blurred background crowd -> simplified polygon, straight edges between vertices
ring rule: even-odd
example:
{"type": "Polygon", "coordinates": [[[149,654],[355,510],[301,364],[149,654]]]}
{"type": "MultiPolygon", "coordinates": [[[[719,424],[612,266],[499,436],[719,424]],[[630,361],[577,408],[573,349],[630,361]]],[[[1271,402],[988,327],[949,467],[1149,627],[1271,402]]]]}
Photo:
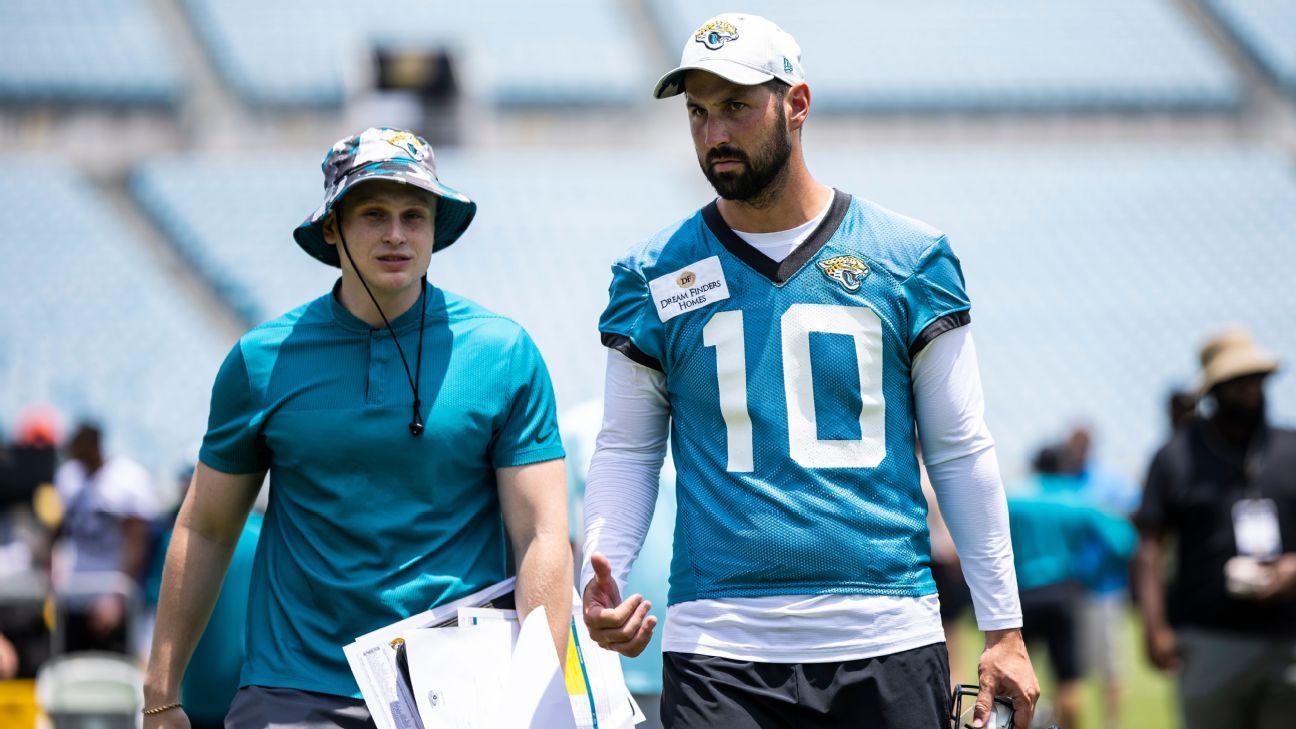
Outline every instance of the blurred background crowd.
{"type": "MultiPolygon", "coordinates": [[[[35,722],[35,675],[86,648],[136,656],[146,646],[156,564],[205,424],[210,382],[240,332],[326,290],[335,272],[302,259],[289,231],[316,206],[320,152],[337,139],[371,125],[413,128],[435,144],[441,172],[480,204],[479,217],[460,244],[434,258],[429,278],[523,323],[542,349],[555,383],[572,477],[574,541],[578,542],[583,474],[598,424],[603,352],[595,330],[613,260],[632,244],[710,199],[690,146],[682,103],[654,102],[649,91],[700,19],[735,7],[707,0],[563,0],[559,2],[384,0],[358,8],[342,0],[0,0],[0,253],[0,679],[0,726],[35,722]]],[[[1213,609],[1175,586],[1183,566],[1237,554],[1229,505],[1210,507],[1223,523],[1193,521],[1177,487],[1221,404],[1204,377],[1240,360],[1252,390],[1226,393],[1224,413],[1244,412],[1259,388],[1267,423],[1290,423],[1296,414],[1296,380],[1259,365],[1296,357],[1296,4],[1279,0],[1102,0],[1086,2],[807,2],[794,6],[754,0],[740,8],[773,19],[799,39],[814,101],[804,136],[809,166],[818,178],[945,230],[967,273],[991,426],[1007,478],[1020,585],[1052,712],[1073,727],[1178,727],[1175,685],[1196,687],[1175,659],[1173,630],[1213,609]],[[1156,598],[1180,611],[1133,607],[1130,595],[1153,583],[1170,586],[1156,598]],[[1186,553],[1182,533],[1212,530],[1186,553]]],[[[933,515],[933,563],[942,585],[956,680],[973,680],[978,646],[960,591],[956,560],[933,515]]],[[[631,579],[663,612],[673,499],[668,468],[652,533],[631,579]]],[[[239,610],[219,608],[205,665],[215,677],[237,662],[239,610]]],[[[625,666],[634,690],[651,696],[661,685],[655,647],[625,666]]],[[[1257,572],[1236,566],[1240,588],[1280,577],[1264,543],[1257,572]]],[[[1248,452],[1258,430],[1226,425],[1223,452],[1248,452]]],[[[225,684],[211,678],[210,716],[217,716],[225,684]]],[[[1282,632],[1244,611],[1253,635],[1282,632]]],[[[222,604],[238,606],[237,570],[222,604]]],[[[255,549],[255,517],[240,555],[255,549]]],[[[1221,656],[1249,655],[1230,644],[1221,656]]]]}

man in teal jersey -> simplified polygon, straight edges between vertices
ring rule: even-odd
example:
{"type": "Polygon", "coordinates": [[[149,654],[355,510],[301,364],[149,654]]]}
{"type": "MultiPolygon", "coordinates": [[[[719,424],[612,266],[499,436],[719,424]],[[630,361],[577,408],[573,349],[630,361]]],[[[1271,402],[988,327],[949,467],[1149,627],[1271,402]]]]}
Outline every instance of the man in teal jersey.
{"type": "Polygon", "coordinates": [[[949,721],[949,675],[914,443],[915,425],[936,495],[954,538],[985,637],[975,727],[985,724],[997,694],[1012,699],[1016,729],[1027,729],[1039,691],[1023,642],[1006,507],[992,439],[987,431],[962,271],[946,237],[928,226],[816,182],[805,165],[800,132],[811,110],[797,42],[767,19],[728,13],[711,19],[685,40],[681,64],[657,82],[657,98],[684,94],[698,162],[720,198],[633,249],[616,263],[600,333],[609,351],[603,425],[586,483],[586,562],[582,571],[585,621],[598,642],[631,657],[644,650],[656,623],[641,595],[622,599],[626,576],[647,532],[669,434],[677,473],[677,513],[664,639],[662,722],[667,729],[774,727],[938,727],[949,721]]]}
{"type": "Polygon", "coordinates": [[[293,234],[299,245],[317,259],[342,269],[333,291],[245,334],[229,354],[215,381],[208,427],[194,479],[182,506],[168,553],[145,692],[146,727],[185,727],[189,722],[178,702],[179,682],[215,599],[232,549],[267,471],[272,485],[248,601],[247,656],[226,727],[372,727],[341,648],[363,633],[482,589],[517,572],[517,606],[523,614],[544,605],[559,655],[565,655],[570,599],[571,562],[567,539],[565,478],[552,389],[535,344],[517,324],[426,281],[431,254],[455,242],[475,214],[475,203],[438,181],[431,147],[411,132],[370,128],[333,146],[323,161],[326,200],[293,234]]]}

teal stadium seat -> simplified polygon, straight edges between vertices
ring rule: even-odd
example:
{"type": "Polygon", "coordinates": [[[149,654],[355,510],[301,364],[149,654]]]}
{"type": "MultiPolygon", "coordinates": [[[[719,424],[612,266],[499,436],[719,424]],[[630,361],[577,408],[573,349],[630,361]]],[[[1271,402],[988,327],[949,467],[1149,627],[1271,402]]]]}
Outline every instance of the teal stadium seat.
{"type": "Polygon", "coordinates": [[[179,102],[185,86],[173,51],[146,0],[6,0],[0,3],[0,25],[5,35],[0,47],[0,103],[39,103],[173,106],[179,102]]]}
{"type": "Polygon", "coordinates": [[[621,6],[613,0],[563,0],[544,4],[542,13],[505,0],[454,3],[443,0],[397,0],[360,13],[348,0],[185,0],[185,4],[222,77],[251,106],[293,108],[339,108],[365,81],[354,77],[365,69],[374,49],[445,50],[456,60],[466,94],[498,107],[549,107],[617,105],[644,98],[650,81],[644,39],[634,32],[621,6]]]}
{"type": "Polygon", "coordinates": [[[1201,0],[1204,4],[1269,74],[1281,84],[1287,93],[1296,96],[1296,4],[1288,0],[1201,0]]]}
{"type": "Polygon", "coordinates": [[[230,343],[211,333],[209,321],[189,296],[134,239],[92,187],[63,162],[23,157],[10,160],[0,175],[0,233],[5,259],[0,271],[0,378],[0,422],[11,423],[26,405],[50,401],[70,419],[92,415],[105,423],[110,452],[127,454],[150,467],[172,472],[204,430],[211,381],[230,343]]]}

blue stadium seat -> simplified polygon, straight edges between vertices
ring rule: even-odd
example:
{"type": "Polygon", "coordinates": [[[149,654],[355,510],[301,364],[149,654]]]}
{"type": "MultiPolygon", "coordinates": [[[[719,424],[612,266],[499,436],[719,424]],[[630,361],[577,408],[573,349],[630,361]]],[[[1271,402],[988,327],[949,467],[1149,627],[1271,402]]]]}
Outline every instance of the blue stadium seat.
{"type": "Polygon", "coordinates": [[[9,423],[24,406],[46,400],[70,417],[94,416],[105,425],[111,451],[130,455],[150,467],[172,472],[204,431],[210,383],[230,343],[213,334],[203,312],[131,236],[96,192],[62,162],[21,157],[9,160],[0,176],[0,233],[6,259],[0,273],[0,393],[0,422],[9,423]]]}
{"type": "Polygon", "coordinates": [[[501,0],[459,3],[406,0],[381,5],[382,11],[357,12],[354,3],[343,0],[286,0],[269,4],[255,0],[185,0],[191,16],[224,79],[253,106],[337,108],[365,81],[360,77],[368,70],[373,49],[441,49],[453,55],[467,93],[497,106],[518,107],[621,104],[644,96],[649,74],[644,57],[646,41],[634,32],[621,8],[611,0],[568,0],[540,5],[521,5],[501,0]]]}
{"type": "Polygon", "coordinates": [[[274,317],[327,290],[337,272],[322,265],[311,267],[291,238],[292,229],[317,207],[323,195],[317,153],[289,156],[249,155],[243,158],[182,156],[148,161],[134,171],[130,179],[131,193],[172,241],[249,325],[274,317]]]}
{"type": "MultiPolygon", "coordinates": [[[[1254,149],[1215,145],[1134,150],[1117,147],[969,149],[916,147],[881,152],[818,148],[810,144],[809,166],[821,180],[941,227],[950,235],[968,276],[991,425],[1008,471],[1021,468],[1034,448],[1078,419],[1094,424],[1103,457],[1131,476],[1164,433],[1162,401],[1171,386],[1189,386],[1195,374],[1195,348],[1214,330],[1236,321],[1250,325],[1261,342],[1286,358],[1296,357],[1296,332],[1287,321],[1296,304],[1296,179],[1281,159],[1254,149]]],[[[480,202],[479,216],[462,240],[433,258],[430,279],[518,320],[530,331],[547,358],[561,406],[600,394],[605,354],[594,327],[606,300],[609,264],[637,240],[696,209],[711,196],[691,156],[618,149],[615,155],[597,151],[449,151],[438,155],[442,176],[480,202]]],[[[269,318],[327,290],[336,272],[305,257],[291,240],[290,231],[321,199],[315,158],[264,161],[249,159],[154,161],[137,172],[135,192],[167,229],[191,237],[181,244],[213,279],[241,292],[240,307],[269,318]],[[247,220],[232,223],[232,210],[247,214],[247,220]]],[[[1272,392],[1276,413],[1296,418],[1296,379],[1279,377],[1272,392]]]]}
{"type": "Polygon", "coordinates": [[[0,45],[0,103],[40,103],[172,105],[178,102],[184,89],[176,58],[148,4],[143,0],[7,0],[0,4],[0,28],[4,28],[4,41],[0,45]]]}
{"type": "MultiPolygon", "coordinates": [[[[990,4],[940,0],[899,3],[829,0],[792,6],[767,0],[752,0],[741,9],[770,18],[796,37],[802,46],[804,66],[819,110],[844,112],[951,111],[984,110],[1031,111],[1094,109],[1229,109],[1238,105],[1240,85],[1228,66],[1169,0],[1104,0],[1081,3],[1046,3],[1012,0],[990,4]]],[[[718,1],[650,0],[648,5],[665,44],[674,58],[690,32],[712,15],[735,10],[732,5],[718,1]]]]}
{"type": "Polygon", "coordinates": [[[1291,94],[1296,96],[1296,4],[1288,0],[1203,0],[1205,5],[1260,64],[1291,94]]]}

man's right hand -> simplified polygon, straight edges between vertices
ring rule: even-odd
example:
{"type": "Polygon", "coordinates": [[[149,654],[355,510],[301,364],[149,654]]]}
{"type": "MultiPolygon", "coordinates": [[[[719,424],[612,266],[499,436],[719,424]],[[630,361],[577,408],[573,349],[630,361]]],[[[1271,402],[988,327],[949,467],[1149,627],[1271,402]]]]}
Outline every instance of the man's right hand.
{"type": "Polygon", "coordinates": [[[583,595],[583,617],[592,639],[602,647],[629,657],[638,656],[648,644],[657,623],[656,617],[648,614],[652,604],[637,593],[622,602],[617,584],[611,573],[610,563],[604,555],[595,552],[591,557],[594,575],[585,588],[583,595]]]}

